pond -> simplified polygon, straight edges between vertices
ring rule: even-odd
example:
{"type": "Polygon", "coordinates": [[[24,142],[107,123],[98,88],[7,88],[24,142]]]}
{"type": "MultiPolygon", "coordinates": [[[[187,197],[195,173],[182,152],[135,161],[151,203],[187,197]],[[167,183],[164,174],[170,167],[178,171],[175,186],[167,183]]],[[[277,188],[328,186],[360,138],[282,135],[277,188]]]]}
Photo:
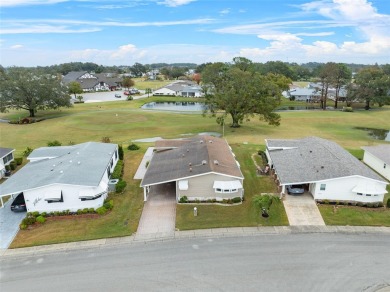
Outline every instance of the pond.
{"type": "Polygon", "coordinates": [[[362,130],[367,132],[369,136],[377,140],[379,140],[390,141],[390,130],[383,129],[379,129],[362,127],[355,127],[355,129],[362,130]]]}
{"type": "Polygon", "coordinates": [[[144,109],[155,110],[168,111],[189,112],[200,112],[204,110],[206,106],[202,103],[196,102],[151,102],[145,104],[140,108],[144,109]]]}

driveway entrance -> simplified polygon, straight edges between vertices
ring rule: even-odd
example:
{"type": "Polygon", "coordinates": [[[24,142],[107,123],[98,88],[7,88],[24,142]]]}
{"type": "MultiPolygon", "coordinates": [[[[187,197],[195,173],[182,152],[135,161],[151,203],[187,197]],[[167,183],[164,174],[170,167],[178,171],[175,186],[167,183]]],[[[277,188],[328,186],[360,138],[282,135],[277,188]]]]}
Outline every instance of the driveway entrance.
{"type": "Polygon", "coordinates": [[[175,187],[175,183],[167,183],[159,185],[152,186],[148,195],[148,199],[145,203],[139,224],[136,234],[136,237],[141,237],[147,235],[155,234],[159,233],[172,235],[175,230],[176,204],[175,187]]]}
{"type": "Polygon", "coordinates": [[[12,242],[14,238],[19,230],[19,225],[23,219],[26,215],[26,212],[13,212],[9,209],[14,199],[12,198],[5,203],[3,208],[0,208],[0,249],[7,249],[12,242]]]}
{"type": "Polygon", "coordinates": [[[303,225],[325,225],[325,224],[316,204],[311,194],[307,192],[301,195],[286,195],[283,202],[289,222],[290,226],[303,225]]]}

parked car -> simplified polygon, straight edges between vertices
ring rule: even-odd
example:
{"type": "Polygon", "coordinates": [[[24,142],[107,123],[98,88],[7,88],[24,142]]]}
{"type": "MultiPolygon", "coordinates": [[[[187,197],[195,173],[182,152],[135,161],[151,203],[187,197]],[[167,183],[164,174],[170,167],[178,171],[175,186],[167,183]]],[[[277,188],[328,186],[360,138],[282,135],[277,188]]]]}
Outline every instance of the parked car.
{"type": "Polygon", "coordinates": [[[124,91],[124,95],[129,95],[130,93],[128,91],[124,91]]]}
{"type": "Polygon", "coordinates": [[[130,90],[130,94],[138,94],[141,92],[139,90],[135,88],[131,88],[130,90]]]}
{"type": "Polygon", "coordinates": [[[115,94],[116,99],[117,98],[121,98],[122,97],[121,94],[115,94]]]}
{"type": "Polygon", "coordinates": [[[26,205],[23,193],[20,193],[14,200],[11,205],[11,211],[18,212],[28,211],[27,210],[26,205]]]}
{"type": "Polygon", "coordinates": [[[302,185],[289,185],[288,187],[287,185],[287,190],[288,194],[293,195],[299,195],[303,194],[305,190],[304,189],[302,185]]]}

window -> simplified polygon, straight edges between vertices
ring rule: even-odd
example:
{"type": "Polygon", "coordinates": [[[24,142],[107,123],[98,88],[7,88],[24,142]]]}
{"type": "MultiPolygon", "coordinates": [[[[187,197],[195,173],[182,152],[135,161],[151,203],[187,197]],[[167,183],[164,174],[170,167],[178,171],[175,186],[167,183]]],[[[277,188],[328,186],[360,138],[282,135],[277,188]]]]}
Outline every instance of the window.
{"type": "Polygon", "coordinates": [[[107,174],[108,178],[110,178],[111,172],[110,171],[110,167],[108,167],[107,170],[107,174]]]}
{"type": "Polygon", "coordinates": [[[6,164],[13,159],[13,153],[9,153],[7,156],[3,157],[4,166],[6,164]]]}
{"type": "Polygon", "coordinates": [[[115,153],[115,159],[119,158],[118,157],[118,150],[116,150],[115,153]]]}
{"type": "Polygon", "coordinates": [[[59,203],[64,202],[62,193],[61,191],[61,195],[59,199],[50,199],[46,200],[48,204],[49,203],[59,203]]]}
{"type": "Polygon", "coordinates": [[[371,196],[371,194],[366,194],[366,196],[371,196]]]}
{"type": "Polygon", "coordinates": [[[111,169],[113,165],[113,160],[111,160],[110,163],[111,169]]]}
{"type": "Polygon", "coordinates": [[[326,190],[326,184],[321,184],[320,187],[321,192],[322,191],[326,190]]]}
{"type": "Polygon", "coordinates": [[[360,193],[358,193],[356,194],[362,196],[364,194],[360,193]]]}

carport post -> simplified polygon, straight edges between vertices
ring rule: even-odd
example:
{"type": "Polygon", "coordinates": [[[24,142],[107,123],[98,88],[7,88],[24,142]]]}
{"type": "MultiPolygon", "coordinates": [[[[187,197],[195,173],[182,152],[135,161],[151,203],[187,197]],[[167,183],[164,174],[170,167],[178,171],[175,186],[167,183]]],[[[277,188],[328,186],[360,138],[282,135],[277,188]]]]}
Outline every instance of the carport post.
{"type": "Polygon", "coordinates": [[[284,185],[282,185],[282,189],[280,195],[280,199],[284,198],[283,197],[284,192],[285,194],[286,186],[284,185]]]}
{"type": "Polygon", "coordinates": [[[142,188],[144,189],[144,201],[147,201],[146,188],[147,187],[142,188]]]}
{"type": "Polygon", "coordinates": [[[5,207],[4,206],[3,200],[3,196],[0,197],[1,203],[1,208],[5,207]]]}

